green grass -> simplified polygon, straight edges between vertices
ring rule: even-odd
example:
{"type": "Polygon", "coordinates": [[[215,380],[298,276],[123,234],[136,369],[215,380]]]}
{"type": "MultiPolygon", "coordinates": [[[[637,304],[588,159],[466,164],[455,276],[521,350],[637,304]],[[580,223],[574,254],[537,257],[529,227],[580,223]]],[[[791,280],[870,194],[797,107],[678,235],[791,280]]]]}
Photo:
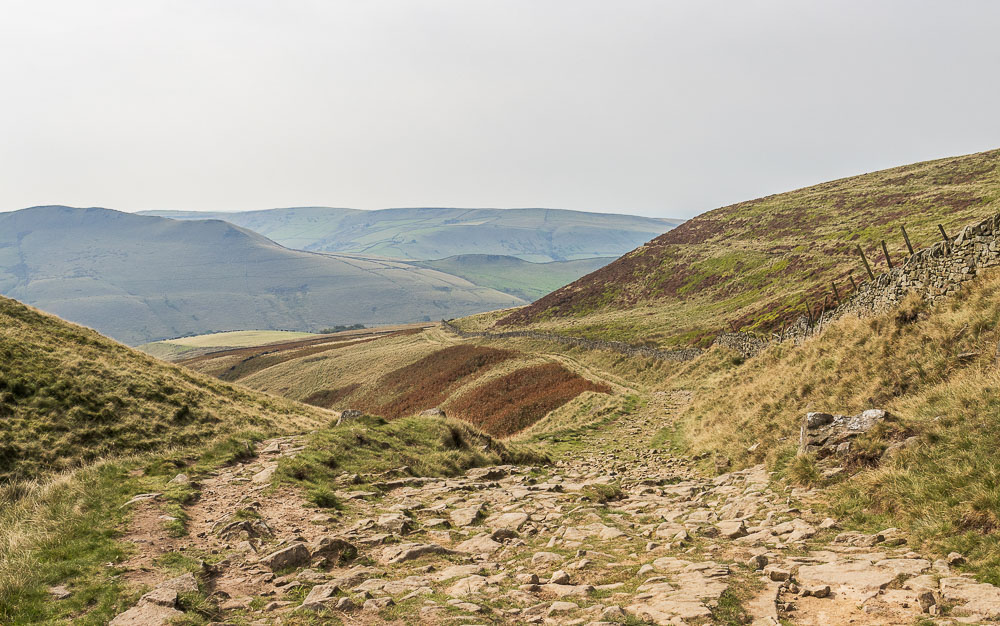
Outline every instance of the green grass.
{"type": "Polygon", "coordinates": [[[279,479],[304,486],[309,497],[319,507],[337,506],[335,479],[343,473],[374,474],[406,466],[413,476],[449,476],[459,474],[472,467],[506,463],[543,463],[548,459],[527,446],[503,443],[458,420],[421,417],[412,417],[389,421],[367,416],[343,425],[321,429],[311,436],[304,451],[295,457],[282,459],[277,474],[279,479]]]}
{"type": "Polygon", "coordinates": [[[915,164],[825,183],[716,209],[692,219],[569,286],[513,312],[496,323],[499,329],[523,328],[638,343],[707,345],[716,334],[733,326],[748,331],[775,331],[803,313],[803,305],[815,306],[831,295],[834,280],[842,297],[851,291],[848,275],[860,282],[866,277],[855,247],[861,245],[877,274],[888,269],[879,242],[885,239],[891,258],[898,264],[907,254],[899,226],[904,225],[916,250],[940,241],[939,223],[951,234],[1000,210],[1000,150],[915,164]]]}
{"type": "Polygon", "coordinates": [[[729,359],[729,350],[715,349],[683,368],[670,383],[693,390],[694,401],[679,418],[679,431],[670,436],[689,453],[722,454],[732,459],[736,468],[762,462],[790,482],[808,485],[824,484],[818,463],[811,457],[795,457],[800,421],[807,411],[823,411],[851,415],[871,407],[886,408],[896,419],[858,438],[843,463],[854,476],[827,489],[831,516],[842,518],[842,524],[871,532],[892,526],[907,530],[915,549],[942,556],[953,550],[967,555],[971,570],[982,580],[1000,584],[1000,461],[1000,374],[994,361],[1000,334],[1000,270],[991,270],[963,288],[962,294],[931,306],[909,299],[902,308],[868,319],[844,318],[830,325],[822,334],[797,346],[787,341],[738,366],[729,359]],[[881,458],[888,444],[913,436],[917,442],[891,458],[881,458]],[[975,353],[973,359],[957,359],[960,353],[975,353]]]}
{"type": "Polygon", "coordinates": [[[161,362],[105,338],[94,332],[65,322],[5,298],[0,298],[0,418],[6,426],[0,434],[0,480],[43,476],[46,472],[66,470],[102,457],[208,444],[223,434],[249,429],[271,430],[276,424],[308,426],[329,418],[329,413],[234,386],[161,362]]]}
{"type": "Polygon", "coordinates": [[[467,254],[433,261],[418,262],[420,266],[441,271],[464,278],[477,285],[488,287],[516,296],[529,303],[611,262],[616,257],[606,257],[542,263],[533,263],[511,256],[467,254]]]}

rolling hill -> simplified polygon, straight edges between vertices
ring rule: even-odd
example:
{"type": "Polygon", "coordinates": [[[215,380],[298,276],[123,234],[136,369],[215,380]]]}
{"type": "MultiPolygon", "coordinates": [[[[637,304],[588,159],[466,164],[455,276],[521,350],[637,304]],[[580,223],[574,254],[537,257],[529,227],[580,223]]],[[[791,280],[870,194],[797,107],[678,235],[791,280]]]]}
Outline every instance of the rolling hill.
{"type": "Polygon", "coordinates": [[[89,329],[74,325],[7,298],[0,297],[0,417],[5,425],[0,436],[0,483],[18,476],[36,478],[42,473],[66,469],[111,454],[125,454],[202,443],[238,429],[256,428],[266,430],[319,424],[329,420],[329,414],[275,397],[235,387],[162,362],[110,340],[89,329]]]}
{"type": "Polygon", "coordinates": [[[313,253],[286,249],[260,235],[220,220],[182,221],[123,213],[100,208],[78,209],[61,206],[47,206],[0,214],[0,293],[133,344],[201,333],[234,330],[274,330],[315,331],[338,324],[391,324],[443,318],[523,304],[522,300],[438,271],[378,258],[313,253]]]}
{"type": "Polygon", "coordinates": [[[612,257],[604,257],[543,263],[532,263],[513,256],[467,254],[438,260],[413,262],[416,265],[458,276],[480,286],[493,288],[531,302],[613,261],[612,257]]]}
{"type": "Polygon", "coordinates": [[[429,260],[469,254],[505,255],[535,262],[545,262],[618,256],[679,224],[680,220],[550,209],[399,208],[369,211],[322,207],[297,207],[245,212],[146,211],[141,214],[184,220],[201,219],[221,219],[261,234],[289,248],[313,251],[367,254],[405,260],[429,260]]]}
{"type": "MultiPolygon", "coordinates": [[[[880,242],[885,239],[890,259],[901,262],[908,253],[900,227],[905,226],[913,247],[919,249],[941,240],[939,223],[949,234],[1000,209],[1000,149],[987,152],[909,165],[831,182],[716,209],[688,221],[600,269],[497,321],[499,327],[528,327],[555,332],[660,345],[706,343],[724,329],[771,331],[805,313],[806,305],[814,310],[851,293],[851,280],[860,283],[868,277],[856,248],[861,245],[876,274],[887,268],[880,242]]],[[[465,323],[475,328],[476,319],[465,323]]]]}

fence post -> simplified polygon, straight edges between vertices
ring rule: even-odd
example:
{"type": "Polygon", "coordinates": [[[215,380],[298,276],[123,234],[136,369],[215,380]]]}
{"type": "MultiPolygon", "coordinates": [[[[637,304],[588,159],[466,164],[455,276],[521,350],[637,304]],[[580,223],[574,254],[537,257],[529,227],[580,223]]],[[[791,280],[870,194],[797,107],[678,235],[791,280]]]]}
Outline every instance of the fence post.
{"type": "Polygon", "coordinates": [[[857,291],[858,287],[854,279],[852,274],[849,274],[848,278],[849,278],[851,284],[854,291],[857,291]]]}
{"type": "Polygon", "coordinates": [[[884,239],[880,243],[889,269],[892,270],[893,268],[892,262],[887,250],[887,247],[884,239]]]}
{"type": "Polygon", "coordinates": [[[938,225],[939,230],[944,240],[945,244],[945,248],[946,252],[950,252],[950,248],[951,240],[947,234],[945,230],[941,224],[938,225]]]}
{"type": "Polygon", "coordinates": [[[914,250],[908,237],[908,235],[904,225],[901,224],[900,227],[910,256],[914,255],[914,250]]]}
{"type": "Polygon", "coordinates": [[[857,245],[857,250],[860,255],[866,270],[871,280],[874,280],[875,277],[863,250],[860,245],[857,245]]]}
{"type": "Polygon", "coordinates": [[[841,302],[841,298],[835,281],[831,281],[831,285],[833,289],[836,299],[838,307],[839,306],[841,302]]]}

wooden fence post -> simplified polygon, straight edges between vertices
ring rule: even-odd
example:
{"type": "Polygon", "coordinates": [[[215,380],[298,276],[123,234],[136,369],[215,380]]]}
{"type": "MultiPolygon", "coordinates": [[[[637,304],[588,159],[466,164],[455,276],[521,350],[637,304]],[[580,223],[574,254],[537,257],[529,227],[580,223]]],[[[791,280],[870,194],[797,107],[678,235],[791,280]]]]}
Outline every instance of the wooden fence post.
{"type": "Polygon", "coordinates": [[[831,281],[831,285],[833,289],[834,293],[836,297],[837,305],[839,306],[841,302],[841,298],[835,281],[831,281]]]}
{"type": "Polygon", "coordinates": [[[891,271],[893,268],[892,262],[887,250],[887,247],[884,239],[880,243],[888,266],[891,271]]]}
{"type": "Polygon", "coordinates": [[[908,237],[908,235],[904,225],[901,224],[900,227],[908,250],[911,257],[914,253],[914,250],[908,237]]]}
{"type": "Polygon", "coordinates": [[[874,280],[875,277],[863,250],[860,245],[857,245],[857,250],[860,255],[866,270],[871,280],[874,280]]]}
{"type": "Polygon", "coordinates": [[[944,240],[945,244],[945,248],[946,252],[950,252],[950,248],[951,240],[948,236],[945,230],[941,224],[938,224],[939,230],[944,240]]]}
{"type": "Polygon", "coordinates": [[[849,278],[851,284],[854,291],[857,291],[858,287],[854,279],[852,274],[849,274],[848,278],[849,278]]]}

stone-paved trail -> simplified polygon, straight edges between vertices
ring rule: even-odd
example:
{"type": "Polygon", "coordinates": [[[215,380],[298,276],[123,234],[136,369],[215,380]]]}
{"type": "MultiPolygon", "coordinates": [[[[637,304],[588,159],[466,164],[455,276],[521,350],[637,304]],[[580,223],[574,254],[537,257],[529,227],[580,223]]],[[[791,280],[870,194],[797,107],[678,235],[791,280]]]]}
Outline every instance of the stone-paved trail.
{"type": "MultiPolygon", "coordinates": [[[[476,468],[457,478],[415,478],[401,471],[380,476],[342,476],[341,497],[349,503],[344,512],[332,516],[307,507],[298,493],[269,486],[269,476],[279,457],[296,454],[303,440],[291,437],[263,443],[256,459],[223,470],[201,482],[201,498],[192,506],[189,536],[172,541],[144,541],[137,563],[173,549],[210,560],[199,576],[149,583],[156,588],[114,624],[150,624],[181,615],[173,588],[197,584],[221,606],[214,620],[236,624],[308,623],[549,624],[868,624],[987,623],[1000,616],[1000,590],[956,572],[961,557],[933,561],[909,550],[905,536],[892,528],[873,535],[842,531],[835,520],[822,518],[805,506],[816,494],[777,486],[762,466],[708,478],[699,476],[687,460],[650,448],[650,442],[685,397],[654,393],[644,410],[608,425],[546,468],[510,466],[476,468]]],[[[155,499],[141,503],[146,518],[155,513],[155,499]]]]}

